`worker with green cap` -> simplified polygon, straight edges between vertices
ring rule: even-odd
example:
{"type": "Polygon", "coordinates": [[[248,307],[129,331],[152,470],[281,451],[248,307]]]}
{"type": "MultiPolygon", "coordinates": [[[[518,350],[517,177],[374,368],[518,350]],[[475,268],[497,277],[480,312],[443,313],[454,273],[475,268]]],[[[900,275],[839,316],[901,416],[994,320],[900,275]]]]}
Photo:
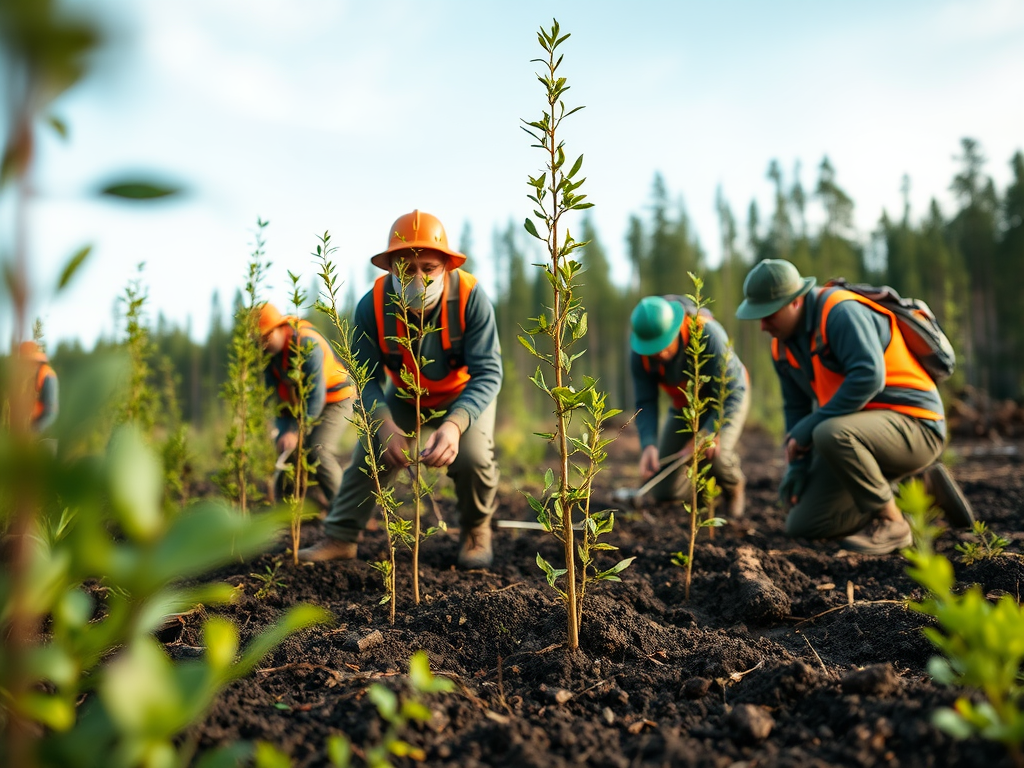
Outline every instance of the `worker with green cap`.
{"type": "Polygon", "coordinates": [[[789,536],[817,539],[842,538],[842,547],[867,554],[884,554],[912,545],[911,531],[893,499],[892,482],[930,466],[942,451],[945,438],[944,409],[935,383],[908,348],[892,312],[857,293],[838,286],[816,287],[815,277],[802,277],[796,267],[786,260],[764,259],[752,268],[744,281],[744,299],[735,313],[740,320],[760,320],[761,328],[772,336],[772,353],[782,392],[786,431],[785,452],[788,466],[778,493],[787,510],[786,531],[789,536]]]}
{"type": "MultiPolygon", "coordinates": [[[[701,355],[706,359],[700,375],[712,377],[701,391],[702,398],[718,395],[718,382],[726,377],[726,395],[722,409],[710,408],[703,414],[699,429],[706,434],[717,433],[706,454],[712,476],[723,492],[726,513],[734,519],[743,516],[745,500],[745,480],[736,448],[749,408],[749,394],[746,369],[732,350],[727,333],[706,309],[698,313],[694,304],[684,296],[645,296],[631,314],[630,361],[637,413],[636,421],[641,443],[640,474],[646,481],[660,471],[662,459],[691,449],[694,437],[681,417],[687,402],[685,388],[693,367],[687,351],[692,321],[701,325],[706,348],[701,355]],[[658,434],[659,412],[659,388],[667,393],[670,403],[660,438],[658,434]]],[[[655,485],[651,492],[659,502],[686,498],[690,486],[685,467],[681,465],[655,485]]]]}

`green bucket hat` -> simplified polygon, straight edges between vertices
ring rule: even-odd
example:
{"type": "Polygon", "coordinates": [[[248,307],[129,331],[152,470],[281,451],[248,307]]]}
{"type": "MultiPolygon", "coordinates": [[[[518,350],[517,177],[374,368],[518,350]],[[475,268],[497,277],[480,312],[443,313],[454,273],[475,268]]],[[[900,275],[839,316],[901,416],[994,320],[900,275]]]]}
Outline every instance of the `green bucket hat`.
{"type": "Polygon", "coordinates": [[[743,320],[758,320],[769,316],[797,298],[809,292],[816,284],[816,277],[802,278],[795,266],[788,261],[780,259],[764,259],[752,268],[745,279],[743,289],[745,298],[736,311],[736,318],[743,320]]]}
{"type": "Polygon", "coordinates": [[[677,302],[670,302],[658,295],[642,298],[631,314],[632,329],[630,339],[631,349],[638,354],[646,356],[657,354],[668,347],[679,333],[685,313],[685,308],[677,302]]]}

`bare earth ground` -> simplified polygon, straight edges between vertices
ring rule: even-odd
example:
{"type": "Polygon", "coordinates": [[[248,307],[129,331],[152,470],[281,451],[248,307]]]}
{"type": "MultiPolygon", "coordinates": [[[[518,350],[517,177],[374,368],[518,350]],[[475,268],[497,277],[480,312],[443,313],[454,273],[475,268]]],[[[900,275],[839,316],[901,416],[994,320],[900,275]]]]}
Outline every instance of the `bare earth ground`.
{"type": "MultiPolygon", "coordinates": [[[[683,600],[683,571],[670,563],[671,553],[684,548],[689,522],[679,506],[652,507],[619,516],[611,541],[637,559],[620,584],[602,584],[589,595],[578,652],[565,651],[565,613],[534,563],[538,551],[554,564],[562,560],[557,542],[541,532],[501,530],[495,537],[496,562],[492,570],[463,573],[453,570],[458,537],[441,534],[423,544],[421,605],[412,605],[407,552],[400,555],[398,619],[389,627],[378,574],[362,560],[293,568],[282,544],[275,551],[216,574],[245,589],[237,604],[223,609],[249,638],[295,601],[320,604],[333,612],[337,624],[296,635],[266,659],[261,671],[227,689],[196,733],[204,747],[245,739],[271,741],[301,766],[328,765],[323,748],[330,734],[345,733],[359,750],[380,740],[381,723],[364,692],[375,681],[403,691],[410,655],[425,648],[434,670],[456,680],[457,692],[431,699],[434,719],[406,734],[434,766],[851,766],[1009,766],[1003,747],[978,740],[956,742],[929,724],[932,710],[952,703],[959,692],[932,685],[925,671],[932,649],[920,630],[929,620],[904,608],[902,600],[917,593],[900,555],[870,557],[841,552],[838,545],[785,539],[775,493],[782,468],[780,453],[769,437],[751,431],[741,446],[749,481],[746,519],[698,540],[691,600],[683,600]],[[283,558],[276,594],[257,601],[257,573],[283,558]]],[[[1024,482],[1020,453],[992,455],[991,444],[953,445],[962,457],[952,468],[977,512],[1020,553],[1024,539],[1024,482]]],[[[956,568],[961,583],[980,583],[987,593],[1020,595],[1024,572],[1021,557],[956,568]]],[[[595,499],[611,507],[613,487],[637,483],[635,434],[618,440],[595,499]]],[[[185,655],[200,642],[196,616],[166,638],[172,655],[185,655]]],[[[498,518],[532,519],[520,492],[503,488],[498,518]]],[[[383,531],[369,533],[359,555],[371,560],[385,557],[383,531]]],[[[939,542],[947,556],[966,533],[949,531],[939,542]]],[[[323,536],[318,520],[304,528],[305,543],[323,536]]],[[[451,501],[440,502],[446,518],[454,519],[451,501]]]]}

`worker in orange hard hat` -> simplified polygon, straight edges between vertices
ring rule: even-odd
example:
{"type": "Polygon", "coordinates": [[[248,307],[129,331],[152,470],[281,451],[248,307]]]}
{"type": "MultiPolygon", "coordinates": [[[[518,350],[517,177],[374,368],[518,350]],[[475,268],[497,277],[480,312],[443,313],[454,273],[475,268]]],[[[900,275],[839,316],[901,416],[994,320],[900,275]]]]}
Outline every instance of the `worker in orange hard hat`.
{"type": "MultiPolygon", "coordinates": [[[[421,412],[440,411],[444,416],[424,425],[431,433],[422,448],[421,459],[427,466],[446,467],[455,484],[461,536],[458,563],[463,568],[483,568],[492,563],[490,518],[494,510],[499,473],[494,458],[496,399],[503,376],[500,348],[493,308],[475,278],[461,268],[467,257],[449,248],[445,229],[436,217],[417,210],[399,217],[392,225],[386,250],[371,257],[372,264],[386,271],[358,304],[355,317],[354,353],[374,374],[362,394],[364,402],[378,404],[376,415],[383,422],[376,436],[383,448],[388,483],[400,468],[409,465],[410,440],[407,436],[417,424],[415,403],[401,377],[416,370],[416,358],[395,338],[410,338],[408,329],[397,318],[400,298],[424,327],[438,329],[419,336],[420,386],[427,391],[421,399],[421,412]]],[[[299,552],[299,559],[309,561],[355,558],[358,542],[373,512],[371,480],[365,472],[367,454],[361,443],[357,446],[324,526],[329,538],[299,552]]]]}
{"type": "MultiPolygon", "coordinates": [[[[309,419],[316,420],[306,443],[311,449],[310,460],[319,462],[316,471],[317,484],[309,489],[309,497],[326,509],[337,492],[342,476],[341,467],[334,452],[351,415],[355,388],[345,368],[326,339],[307,321],[291,316],[282,315],[272,304],[264,303],[259,310],[259,328],[263,345],[268,355],[265,373],[267,383],[281,403],[294,403],[296,399],[294,382],[290,377],[297,346],[301,344],[306,352],[302,370],[312,386],[306,398],[306,413],[309,419]]],[[[294,451],[298,443],[298,421],[283,408],[276,418],[277,434],[276,441],[277,451],[282,454],[294,451]]]]}
{"type": "Polygon", "coordinates": [[[47,355],[36,341],[24,341],[19,347],[19,358],[34,369],[29,377],[34,393],[33,407],[30,422],[32,431],[38,434],[47,430],[57,418],[59,392],[58,381],[55,371],[49,364],[47,355]]]}

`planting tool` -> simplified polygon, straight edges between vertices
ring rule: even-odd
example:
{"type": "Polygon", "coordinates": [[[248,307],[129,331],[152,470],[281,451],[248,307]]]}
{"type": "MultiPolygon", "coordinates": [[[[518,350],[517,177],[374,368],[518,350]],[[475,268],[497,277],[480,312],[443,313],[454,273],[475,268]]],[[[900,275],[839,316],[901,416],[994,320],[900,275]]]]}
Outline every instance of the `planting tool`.
{"type": "MultiPolygon", "coordinates": [[[[528,521],[506,520],[503,519],[494,521],[496,527],[501,528],[521,529],[532,530],[545,530],[541,523],[534,521],[528,521]]],[[[572,525],[574,530],[579,531],[583,529],[583,522],[572,525]]]]}
{"type": "Polygon", "coordinates": [[[641,498],[668,475],[686,463],[692,457],[692,444],[669,456],[661,463],[661,467],[658,472],[637,489],[629,488],[618,488],[613,495],[616,501],[627,502],[634,507],[639,506],[641,498]]]}
{"type": "Polygon", "coordinates": [[[272,502],[277,502],[281,500],[278,496],[284,496],[278,484],[281,482],[283,474],[287,467],[293,450],[289,449],[281,453],[276,460],[274,467],[274,472],[270,486],[273,495],[272,502]]]}

